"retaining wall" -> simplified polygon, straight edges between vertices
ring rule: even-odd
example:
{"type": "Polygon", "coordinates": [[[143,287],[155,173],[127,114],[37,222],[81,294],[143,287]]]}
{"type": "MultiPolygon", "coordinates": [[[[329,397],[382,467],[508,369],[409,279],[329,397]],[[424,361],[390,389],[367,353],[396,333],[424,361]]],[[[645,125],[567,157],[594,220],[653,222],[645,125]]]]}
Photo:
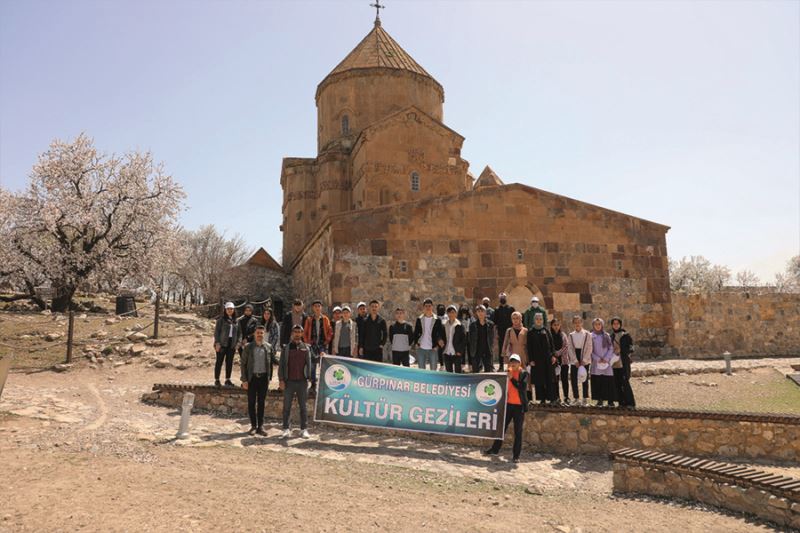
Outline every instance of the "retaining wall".
{"type": "Polygon", "coordinates": [[[730,510],[754,515],[783,526],[800,528],[800,480],[739,465],[676,455],[625,448],[612,452],[613,468],[613,488],[615,492],[643,494],[701,502],[730,510]]]}
{"type": "MultiPolygon", "coordinates": [[[[800,461],[800,416],[641,409],[630,410],[590,407],[551,407],[537,406],[529,411],[526,417],[524,431],[525,446],[540,451],[559,454],[606,454],[623,447],[644,448],[666,453],[703,457],[743,458],[759,461],[800,461]]],[[[144,395],[142,400],[179,409],[184,392],[194,392],[195,408],[226,415],[246,415],[246,392],[241,388],[221,389],[207,386],[155,384],[152,392],[144,395]]],[[[479,439],[407,432],[409,438],[479,445],[479,439]]],[[[280,420],[282,408],[282,396],[276,391],[269,391],[265,408],[265,417],[280,420]]],[[[359,428],[366,432],[397,434],[395,430],[359,428]]],[[[309,417],[313,417],[313,403],[308,401],[309,417]]]]}

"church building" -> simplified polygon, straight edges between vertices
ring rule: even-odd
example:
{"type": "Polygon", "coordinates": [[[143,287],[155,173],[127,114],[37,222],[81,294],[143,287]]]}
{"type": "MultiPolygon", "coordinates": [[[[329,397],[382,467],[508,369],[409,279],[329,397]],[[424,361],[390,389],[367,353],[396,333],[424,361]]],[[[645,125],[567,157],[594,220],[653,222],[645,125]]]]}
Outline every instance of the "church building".
{"type": "Polygon", "coordinates": [[[420,312],[422,299],[430,296],[436,303],[476,305],[487,295],[495,306],[499,292],[506,292],[513,307],[523,312],[536,294],[549,311],[568,322],[575,313],[586,318],[620,316],[635,338],[638,356],[671,355],[672,313],[666,240],[669,227],[518,183],[505,184],[487,165],[476,181],[461,153],[465,138],[443,122],[444,88],[388,34],[377,17],[373,29],[319,84],[316,91],[318,151],[314,158],[287,157],[283,160],[280,180],[283,191],[283,267],[291,277],[294,294],[306,301],[319,298],[329,307],[377,298],[383,305],[382,315],[390,319],[396,307],[404,307],[411,318],[420,312]]]}

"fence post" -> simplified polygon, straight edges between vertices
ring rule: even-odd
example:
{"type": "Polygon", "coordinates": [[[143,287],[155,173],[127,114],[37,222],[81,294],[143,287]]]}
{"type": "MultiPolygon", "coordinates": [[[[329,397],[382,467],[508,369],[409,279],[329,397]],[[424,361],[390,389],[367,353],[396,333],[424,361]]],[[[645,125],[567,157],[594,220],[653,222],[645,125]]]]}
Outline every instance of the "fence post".
{"type": "Polygon", "coordinates": [[[67,364],[71,363],[72,357],[73,342],[74,322],[74,311],[70,309],[68,313],[68,322],[67,343],[66,362],[67,364]]]}
{"type": "Polygon", "coordinates": [[[160,306],[161,294],[159,290],[156,294],[155,305],[154,327],[153,336],[154,339],[158,339],[159,331],[159,322],[160,306]]]}

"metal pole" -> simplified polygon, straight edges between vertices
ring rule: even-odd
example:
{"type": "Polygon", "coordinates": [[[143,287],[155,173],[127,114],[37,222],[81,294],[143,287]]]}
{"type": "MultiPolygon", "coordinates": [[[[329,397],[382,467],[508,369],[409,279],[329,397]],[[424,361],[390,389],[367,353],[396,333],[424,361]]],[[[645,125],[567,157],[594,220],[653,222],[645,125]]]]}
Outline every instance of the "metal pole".
{"type": "Polygon", "coordinates": [[[183,394],[182,406],[182,410],[179,428],[176,438],[181,439],[185,439],[189,437],[189,431],[188,433],[191,412],[196,394],[189,392],[183,394]]]}
{"type": "Polygon", "coordinates": [[[74,312],[71,310],[69,310],[68,315],[68,334],[67,343],[66,362],[67,364],[71,363],[72,357],[73,342],[74,322],[74,312]]]}
{"type": "Polygon", "coordinates": [[[159,330],[159,320],[160,306],[161,294],[159,290],[156,295],[155,304],[154,328],[153,338],[158,340],[159,330]]]}

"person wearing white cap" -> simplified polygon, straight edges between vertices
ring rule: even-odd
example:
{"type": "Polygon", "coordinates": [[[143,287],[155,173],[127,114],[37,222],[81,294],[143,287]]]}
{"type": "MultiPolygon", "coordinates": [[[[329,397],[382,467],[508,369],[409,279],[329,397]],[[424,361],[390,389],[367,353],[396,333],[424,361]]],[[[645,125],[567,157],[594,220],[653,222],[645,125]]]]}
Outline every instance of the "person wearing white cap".
{"type": "MultiPolygon", "coordinates": [[[[521,366],[521,357],[517,354],[512,354],[509,358],[508,368],[507,372],[509,381],[506,393],[506,404],[505,429],[507,430],[510,423],[514,421],[514,436],[512,462],[518,463],[520,458],[525,414],[527,407],[526,393],[529,380],[529,373],[521,366]]],[[[484,451],[484,455],[498,455],[503,443],[502,439],[496,439],[490,449],[484,451]]]]}
{"type": "MultiPolygon", "coordinates": [[[[342,310],[341,306],[334,306],[331,312],[330,323],[332,327],[335,335],[335,324],[341,319],[342,315],[342,310]]],[[[327,348],[327,353],[333,353],[333,338],[332,338],[327,348]]]]}
{"type": "Polygon", "coordinates": [[[215,383],[215,387],[220,387],[220,375],[223,362],[225,364],[226,376],[225,386],[230,388],[234,386],[230,379],[231,377],[235,350],[239,342],[241,335],[235,313],[235,305],[231,302],[227,302],[224,306],[223,314],[218,319],[215,326],[214,335],[214,349],[216,353],[216,360],[214,373],[215,383]]]}
{"type": "Polygon", "coordinates": [[[494,317],[495,309],[490,306],[491,301],[489,297],[484,297],[482,300],[482,305],[486,308],[487,318],[488,319],[493,321],[494,323],[494,317]]]}
{"type": "Polygon", "coordinates": [[[540,304],[539,298],[536,296],[531,297],[531,303],[529,309],[524,312],[523,317],[523,325],[530,331],[534,325],[534,318],[537,313],[542,314],[543,320],[545,325],[548,324],[547,319],[547,312],[540,304]]]}

